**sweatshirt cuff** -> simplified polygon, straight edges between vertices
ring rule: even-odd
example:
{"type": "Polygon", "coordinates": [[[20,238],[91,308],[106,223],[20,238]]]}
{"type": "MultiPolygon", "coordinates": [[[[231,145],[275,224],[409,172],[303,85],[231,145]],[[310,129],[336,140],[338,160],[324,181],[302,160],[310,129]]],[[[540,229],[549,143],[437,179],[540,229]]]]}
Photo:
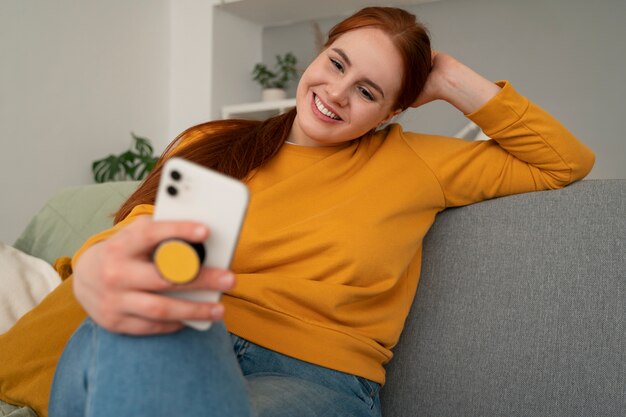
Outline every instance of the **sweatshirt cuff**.
{"type": "Polygon", "coordinates": [[[465,116],[478,125],[488,137],[492,137],[501,131],[519,121],[529,107],[529,100],[518,93],[507,80],[496,82],[496,85],[501,86],[501,90],[485,104],[477,110],[465,116]]]}
{"type": "Polygon", "coordinates": [[[96,234],[90,237],[75,253],[72,258],[71,265],[74,270],[76,262],[86,249],[108,238],[114,234],[120,229],[124,227],[133,221],[138,217],[142,215],[152,215],[154,210],[154,206],[149,204],[140,204],[133,208],[126,218],[112,227],[96,234]]]}

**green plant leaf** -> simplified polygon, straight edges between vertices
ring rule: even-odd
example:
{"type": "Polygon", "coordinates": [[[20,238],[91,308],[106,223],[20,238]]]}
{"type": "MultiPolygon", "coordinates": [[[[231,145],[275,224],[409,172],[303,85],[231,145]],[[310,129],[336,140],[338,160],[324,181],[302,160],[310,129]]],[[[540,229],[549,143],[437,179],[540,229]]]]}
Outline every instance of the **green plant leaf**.
{"type": "Polygon", "coordinates": [[[272,87],[273,79],[278,75],[268,69],[265,65],[261,63],[257,63],[254,68],[252,73],[253,75],[253,80],[257,81],[262,87],[267,88],[272,87]]]}
{"type": "Polygon", "coordinates": [[[289,82],[298,78],[298,73],[296,68],[297,58],[290,51],[283,56],[276,54],[276,60],[275,71],[270,71],[265,64],[259,63],[256,64],[252,72],[253,80],[258,82],[263,88],[285,88],[289,82]]]}
{"type": "Polygon", "coordinates": [[[135,180],[135,173],[137,169],[138,161],[139,155],[130,150],[129,150],[119,155],[120,165],[120,174],[117,179],[120,180],[130,179],[135,180]]]}
{"type": "Polygon", "coordinates": [[[150,141],[146,138],[137,136],[131,132],[131,135],[135,143],[135,150],[142,156],[151,156],[153,152],[153,148],[150,143],[150,141]]]}
{"type": "Polygon", "coordinates": [[[137,165],[137,170],[135,173],[135,180],[142,180],[152,171],[158,160],[158,158],[150,156],[142,157],[137,165]]]}
{"type": "Polygon", "coordinates": [[[135,180],[141,180],[153,169],[159,159],[153,155],[153,148],[148,138],[140,137],[131,132],[133,142],[130,149],[118,155],[110,155],[104,159],[97,160],[92,163],[92,171],[94,179],[97,183],[126,180],[130,179],[135,180]]]}
{"type": "Polygon", "coordinates": [[[119,158],[112,154],[107,157],[99,160],[97,160],[92,163],[92,172],[96,183],[101,183],[114,180],[120,169],[119,158]]]}

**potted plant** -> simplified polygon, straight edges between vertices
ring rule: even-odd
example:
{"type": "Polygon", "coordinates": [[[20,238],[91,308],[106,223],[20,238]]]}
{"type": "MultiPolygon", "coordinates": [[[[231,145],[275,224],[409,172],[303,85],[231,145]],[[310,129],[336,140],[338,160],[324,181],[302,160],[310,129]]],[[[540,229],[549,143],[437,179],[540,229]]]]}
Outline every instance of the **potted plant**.
{"type": "Polygon", "coordinates": [[[290,81],[296,80],[298,76],[296,67],[297,59],[290,51],[282,56],[276,54],[276,63],[274,69],[270,70],[265,64],[261,63],[256,64],[252,72],[253,80],[258,82],[263,89],[262,96],[264,101],[280,100],[286,98],[286,93],[285,89],[290,81]]]}
{"type": "Polygon", "coordinates": [[[133,142],[130,149],[118,155],[110,155],[102,159],[92,162],[92,172],[96,183],[101,183],[109,181],[142,180],[154,167],[158,159],[153,153],[153,149],[150,142],[147,138],[140,137],[131,132],[133,142]]]}

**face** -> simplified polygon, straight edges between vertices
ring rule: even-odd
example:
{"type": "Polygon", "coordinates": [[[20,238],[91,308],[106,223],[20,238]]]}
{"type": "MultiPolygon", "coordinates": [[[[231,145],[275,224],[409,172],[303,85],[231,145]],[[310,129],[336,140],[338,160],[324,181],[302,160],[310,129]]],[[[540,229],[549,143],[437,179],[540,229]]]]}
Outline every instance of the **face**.
{"type": "Polygon", "coordinates": [[[399,112],[392,108],[399,93],[403,66],[402,58],[387,34],[378,29],[364,28],[347,32],[341,36],[318,56],[309,66],[302,76],[298,86],[296,95],[297,115],[290,134],[289,140],[298,144],[310,146],[330,146],[358,138],[399,112]]]}

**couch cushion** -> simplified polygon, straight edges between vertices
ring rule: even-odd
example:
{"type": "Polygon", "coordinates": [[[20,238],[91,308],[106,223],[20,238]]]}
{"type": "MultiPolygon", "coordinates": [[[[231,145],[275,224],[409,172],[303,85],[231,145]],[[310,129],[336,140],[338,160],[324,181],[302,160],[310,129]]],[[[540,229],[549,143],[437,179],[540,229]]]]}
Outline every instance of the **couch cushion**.
{"type": "Polygon", "coordinates": [[[424,242],[422,277],[413,306],[394,358],[388,367],[388,382],[382,393],[384,416],[559,416],[626,415],[626,179],[579,182],[559,191],[539,192],[503,198],[442,212],[424,242]]]}
{"type": "Polygon", "coordinates": [[[112,216],[124,200],[136,189],[138,182],[130,181],[87,185],[68,188],[62,190],[53,196],[31,221],[13,246],[17,249],[45,260],[50,263],[62,256],[72,256],[77,249],[92,235],[112,226],[112,216]]]}

